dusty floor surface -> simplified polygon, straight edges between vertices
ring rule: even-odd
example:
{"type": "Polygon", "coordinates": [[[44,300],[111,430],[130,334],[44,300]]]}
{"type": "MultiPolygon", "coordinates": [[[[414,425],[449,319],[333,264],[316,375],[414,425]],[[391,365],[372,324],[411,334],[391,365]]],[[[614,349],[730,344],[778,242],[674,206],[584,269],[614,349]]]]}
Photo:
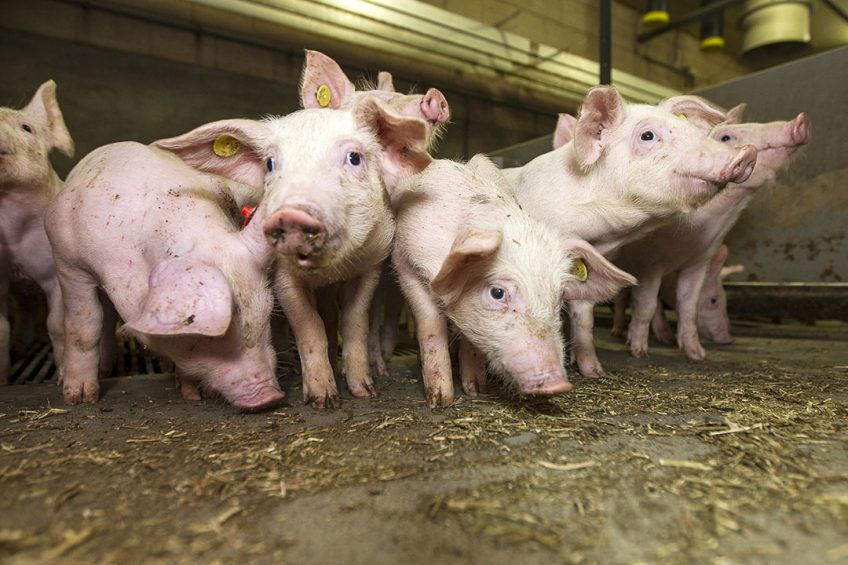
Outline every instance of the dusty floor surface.
{"type": "Polygon", "coordinates": [[[747,323],[735,326],[736,344],[710,348],[708,362],[688,362],[674,349],[654,344],[650,360],[630,359],[624,345],[597,328],[601,356],[611,376],[594,381],[573,376],[574,392],[549,400],[517,401],[500,392],[474,399],[461,396],[454,407],[434,412],[426,408],[413,354],[394,358],[391,377],[379,383],[380,397],[369,401],[346,397],[342,409],[317,413],[301,404],[296,378],[284,378],[289,403],[267,414],[240,414],[219,401],[185,402],[178,397],[169,374],[105,380],[105,394],[97,405],[64,407],[56,384],[12,385],[0,390],[0,561],[7,563],[81,562],[94,563],[322,563],[401,564],[460,563],[848,563],[848,325],[778,326],[747,323]]]}

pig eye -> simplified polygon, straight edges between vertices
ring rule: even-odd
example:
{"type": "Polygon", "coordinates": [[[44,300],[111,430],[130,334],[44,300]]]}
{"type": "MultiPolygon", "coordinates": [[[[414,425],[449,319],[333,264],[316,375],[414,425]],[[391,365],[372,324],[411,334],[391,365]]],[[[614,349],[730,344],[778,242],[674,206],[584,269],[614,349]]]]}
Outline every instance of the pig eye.
{"type": "Polygon", "coordinates": [[[710,303],[714,305],[717,304],[718,300],[717,298],[711,298],[710,301],[710,303]]]}
{"type": "Polygon", "coordinates": [[[491,287],[490,291],[490,295],[494,300],[500,301],[504,299],[506,295],[505,289],[498,287],[491,287]]]}
{"type": "Polygon", "coordinates": [[[21,128],[28,133],[33,133],[33,130],[31,126],[25,123],[21,125],[21,128]]]}
{"type": "Polygon", "coordinates": [[[349,164],[353,166],[359,166],[361,163],[361,154],[352,150],[351,152],[347,153],[346,159],[349,164]]]}
{"type": "Polygon", "coordinates": [[[726,142],[731,140],[731,136],[726,134],[722,136],[720,140],[722,142],[726,142]]]}
{"type": "Polygon", "coordinates": [[[268,157],[266,161],[266,168],[269,173],[274,171],[276,169],[276,165],[275,160],[273,157],[268,157]]]}
{"type": "Polygon", "coordinates": [[[651,131],[646,131],[642,133],[640,137],[642,141],[650,141],[654,140],[655,136],[653,132],[651,131]]]}

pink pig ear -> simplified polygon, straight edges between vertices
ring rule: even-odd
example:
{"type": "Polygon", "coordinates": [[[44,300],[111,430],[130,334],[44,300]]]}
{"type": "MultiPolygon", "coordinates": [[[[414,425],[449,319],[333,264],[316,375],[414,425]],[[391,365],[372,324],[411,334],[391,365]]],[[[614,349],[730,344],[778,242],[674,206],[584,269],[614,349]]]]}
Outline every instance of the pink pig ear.
{"type": "Polygon", "coordinates": [[[706,99],[693,95],[682,95],[669,98],[661,102],[656,106],[660,109],[684,118],[703,131],[708,132],[712,127],[726,120],[726,112],[706,99]]]}
{"type": "Polygon", "coordinates": [[[431,156],[427,153],[428,129],[426,122],[420,118],[404,116],[394,112],[376,99],[369,96],[358,103],[353,112],[356,121],[361,127],[372,130],[382,148],[381,161],[383,181],[390,196],[398,182],[406,176],[420,172],[429,165],[432,160],[431,156]]]}
{"type": "Polygon", "coordinates": [[[502,232],[493,230],[489,231],[480,231],[470,230],[459,235],[454,241],[450,251],[443,263],[439,272],[430,284],[431,289],[438,295],[444,297],[449,302],[462,291],[468,279],[472,267],[474,263],[495,253],[502,243],[502,232]]]}
{"type": "Polygon", "coordinates": [[[727,245],[721,245],[717,250],[710,260],[705,280],[713,280],[719,277],[721,271],[729,255],[729,249],[727,245]]]}
{"type": "Polygon", "coordinates": [[[563,299],[568,300],[586,300],[594,302],[599,302],[611,299],[624,287],[635,285],[637,281],[633,276],[617,268],[605,258],[591,245],[584,240],[573,239],[564,241],[564,248],[566,252],[574,261],[570,275],[563,280],[563,299]]]}
{"type": "Polygon", "coordinates": [[[50,147],[56,148],[68,157],[72,157],[74,153],[74,143],[68,131],[56,98],[56,83],[51,79],[41,85],[29,103],[22,111],[36,117],[46,125],[50,147]]]}
{"type": "Polygon", "coordinates": [[[738,124],[742,123],[744,113],[747,106],[745,103],[741,103],[736,106],[730,109],[727,113],[725,123],[730,124],[738,124]]]}
{"type": "Polygon", "coordinates": [[[558,149],[569,142],[574,138],[574,133],[577,121],[577,118],[567,113],[561,113],[559,115],[553,137],[553,149],[558,149]]]}
{"type": "Polygon", "coordinates": [[[378,81],[377,90],[388,92],[395,92],[392,74],[386,71],[381,71],[378,75],[378,81]]]}
{"type": "Polygon", "coordinates": [[[181,136],[154,141],[152,146],[172,152],[190,166],[201,171],[223,176],[232,180],[255,187],[263,187],[265,176],[264,150],[269,134],[269,128],[262,122],[244,119],[231,119],[218,121],[203,125],[181,136]]]}
{"type": "Polygon", "coordinates": [[[301,77],[300,92],[301,104],[303,108],[324,108],[339,109],[352,103],[355,87],[335,61],[331,58],[317,51],[307,50],[304,66],[301,77]]]}
{"type": "Polygon", "coordinates": [[[625,103],[614,87],[595,87],[588,92],[585,98],[576,122],[573,140],[574,153],[580,166],[585,168],[594,164],[601,156],[606,146],[606,140],[609,130],[620,124],[624,120],[625,103]]]}
{"type": "Polygon", "coordinates": [[[125,324],[131,330],[150,335],[192,335],[221,336],[225,334],[230,324],[232,315],[232,293],[229,284],[221,271],[212,266],[180,258],[160,262],[153,270],[149,278],[149,290],[140,317],[125,324]]]}

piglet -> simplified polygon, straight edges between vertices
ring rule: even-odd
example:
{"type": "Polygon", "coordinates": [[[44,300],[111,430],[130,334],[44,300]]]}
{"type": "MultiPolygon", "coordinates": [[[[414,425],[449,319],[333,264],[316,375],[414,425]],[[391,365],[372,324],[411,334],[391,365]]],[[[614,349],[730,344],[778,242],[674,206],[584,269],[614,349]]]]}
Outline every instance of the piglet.
{"type": "Polygon", "coordinates": [[[430,407],[451,405],[454,395],[449,353],[447,320],[451,321],[461,336],[460,359],[463,389],[473,395],[485,387],[485,364],[523,395],[551,395],[567,392],[572,388],[563,369],[560,311],[563,298],[597,300],[612,297],[622,286],[635,283],[634,279],[611,265],[584,241],[564,238],[555,230],[532,218],[516,201],[511,186],[487,158],[478,155],[466,164],[446,160],[436,161],[423,172],[402,183],[393,197],[393,205],[398,215],[393,261],[403,291],[416,320],[426,398],[430,407]]]}
{"type": "Polygon", "coordinates": [[[272,256],[262,229],[264,206],[255,213],[258,220],[242,231],[237,221],[239,200],[234,196],[255,193],[251,186],[262,186],[268,131],[266,124],[245,120],[217,122],[208,142],[207,166],[217,174],[201,173],[158,144],[147,146],[132,142],[113,143],[91,152],[70,173],[64,188],[45,213],[45,226],[53,248],[64,301],[67,348],[61,371],[65,403],[96,402],[99,396],[97,367],[103,312],[98,296],[98,287],[106,293],[126,323],[124,329],[153,351],[172,360],[183,397],[198,400],[202,388],[214,390],[239,409],[254,410],[277,404],[283,397],[275,376],[276,357],[270,343],[269,322],[272,300],[267,283],[268,269],[272,256]]]}
{"type": "MultiPolygon", "coordinates": [[[[56,83],[50,80],[41,85],[29,103],[22,109],[0,108],[0,383],[8,382],[10,371],[9,345],[10,329],[7,311],[8,295],[13,274],[30,280],[46,295],[48,304],[47,327],[56,363],[61,364],[63,349],[63,334],[61,292],[55,274],[55,266],[43,222],[44,211],[50,201],[61,189],[62,183],[49,161],[48,154],[54,148],[68,156],[73,156],[74,145],[66,126],[56,98],[56,83]]],[[[18,299],[27,301],[27,293],[20,293],[18,299]]]]}
{"type": "Polygon", "coordinates": [[[632,290],[632,316],[628,331],[631,355],[644,358],[648,353],[648,328],[657,308],[657,294],[663,277],[672,272],[678,272],[675,301],[678,315],[677,341],[679,346],[689,358],[700,360],[707,356],[698,338],[697,319],[702,288],[708,268],[722,241],[760,186],[772,180],[794,152],[812,139],[809,118],[802,112],[794,120],[762,124],[738,122],[745,107],[739,106],[728,112],[728,121],[713,128],[708,134],[711,139],[731,147],[754,146],[758,151],[757,165],[749,177],[732,184],[702,207],[657,230],[643,239],[623,248],[616,259],[616,264],[639,277],[640,285],[632,290]]]}
{"type": "MultiPolygon", "coordinates": [[[[637,239],[678,214],[701,206],[729,182],[741,182],[749,177],[756,161],[756,151],[752,145],[737,149],[707,138],[691,121],[654,106],[626,103],[613,87],[596,87],[587,92],[577,120],[571,126],[574,137],[559,148],[538,157],[521,168],[505,170],[505,174],[515,187],[518,201],[529,213],[563,233],[570,233],[585,239],[605,255],[610,255],[627,242],[637,239]]],[[[598,376],[604,373],[593,347],[593,303],[574,300],[569,306],[572,323],[573,354],[583,375],[598,376]]]]}
{"type": "MultiPolygon", "coordinates": [[[[403,177],[424,169],[431,160],[426,150],[428,131],[424,120],[395,113],[373,97],[365,97],[348,110],[305,109],[267,123],[266,144],[259,150],[244,150],[258,160],[242,167],[255,177],[246,183],[253,187],[264,183],[263,213],[248,224],[249,234],[260,233],[264,247],[275,254],[274,291],[294,334],[302,366],[304,401],[316,408],[341,405],[329,357],[326,329],[319,315],[315,297],[316,290],[344,281],[340,331],[344,342],[342,365],[350,392],[356,396],[373,396],[375,392],[367,352],[368,308],[378,280],[380,265],[389,253],[395,224],[389,205],[389,193],[403,177]]],[[[224,125],[213,124],[173,139],[158,141],[156,145],[171,151],[200,171],[216,173],[219,159],[215,158],[213,140],[231,134],[224,125]]]]}

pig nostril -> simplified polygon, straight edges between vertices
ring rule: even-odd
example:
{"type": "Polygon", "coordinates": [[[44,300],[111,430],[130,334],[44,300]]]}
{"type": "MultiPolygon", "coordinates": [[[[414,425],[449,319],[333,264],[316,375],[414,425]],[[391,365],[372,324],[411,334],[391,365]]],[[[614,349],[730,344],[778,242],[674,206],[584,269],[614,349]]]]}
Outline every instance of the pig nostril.
{"type": "Polygon", "coordinates": [[[298,253],[298,258],[301,260],[305,260],[309,259],[309,255],[305,253],[298,253]]]}
{"type": "Polygon", "coordinates": [[[271,234],[273,238],[278,240],[283,238],[285,232],[281,229],[274,229],[271,234]]]}
{"type": "Polygon", "coordinates": [[[302,229],[304,233],[305,233],[313,237],[316,237],[320,232],[321,231],[319,227],[311,226],[304,226],[302,229]]]}

